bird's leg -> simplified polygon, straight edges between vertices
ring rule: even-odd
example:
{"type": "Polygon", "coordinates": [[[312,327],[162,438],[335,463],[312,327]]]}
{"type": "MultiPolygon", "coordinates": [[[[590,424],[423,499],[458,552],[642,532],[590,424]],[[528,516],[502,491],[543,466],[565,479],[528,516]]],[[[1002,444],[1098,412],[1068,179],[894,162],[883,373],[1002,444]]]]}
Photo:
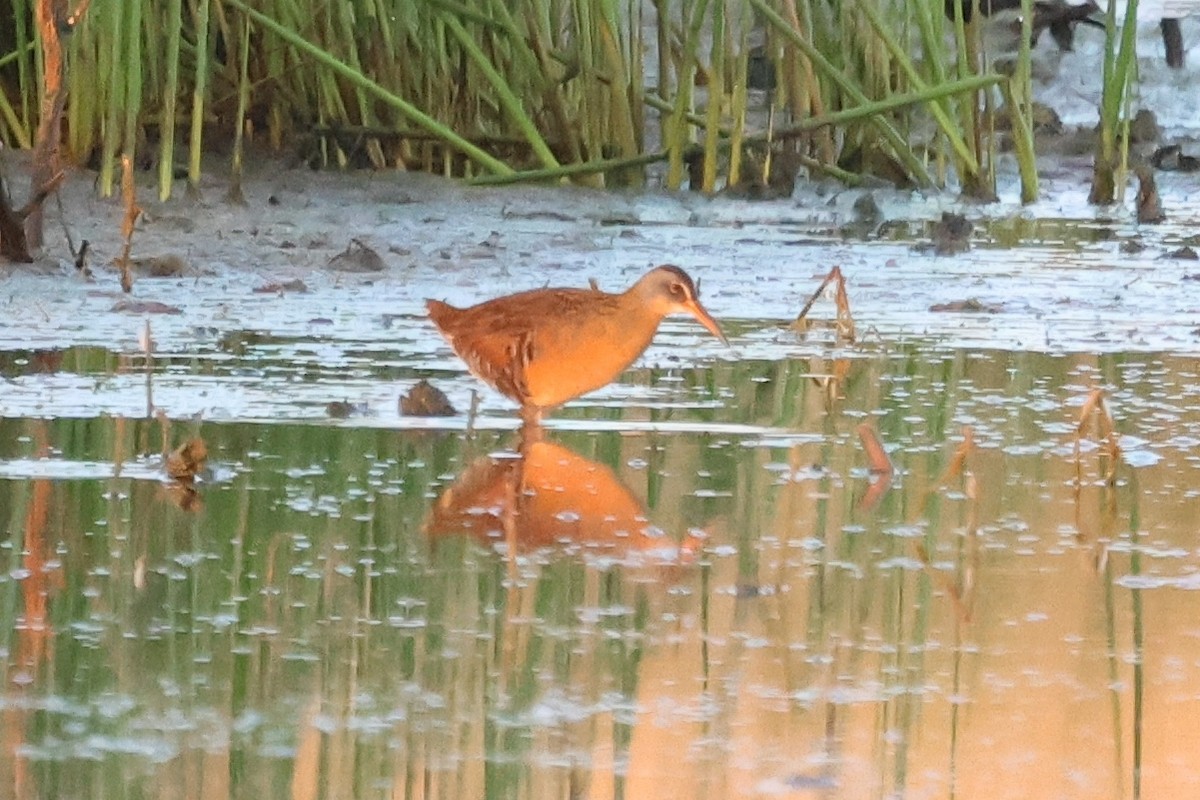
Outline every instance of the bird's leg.
{"type": "Polygon", "coordinates": [[[523,459],[528,453],[531,447],[543,440],[543,428],[535,426],[522,425],[518,432],[517,449],[519,456],[523,459]]]}
{"type": "Polygon", "coordinates": [[[521,411],[521,416],[523,428],[536,428],[540,429],[541,425],[542,409],[537,406],[527,404],[522,406],[521,411]]]}
{"type": "Polygon", "coordinates": [[[543,429],[541,425],[541,409],[530,406],[524,406],[521,413],[522,422],[518,435],[518,450],[521,455],[525,455],[529,446],[543,439],[543,429]]]}

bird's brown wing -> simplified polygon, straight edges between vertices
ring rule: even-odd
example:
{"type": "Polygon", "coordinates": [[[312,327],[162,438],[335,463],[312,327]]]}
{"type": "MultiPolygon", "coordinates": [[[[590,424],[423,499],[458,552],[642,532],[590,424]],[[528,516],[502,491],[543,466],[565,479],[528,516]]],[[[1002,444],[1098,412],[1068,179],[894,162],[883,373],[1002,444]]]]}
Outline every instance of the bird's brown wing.
{"type": "Polygon", "coordinates": [[[559,335],[562,329],[574,325],[580,314],[612,296],[589,290],[565,289],[540,289],[499,298],[464,309],[458,309],[436,300],[428,300],[426,304],[431,319],[474,374],[507,396],[523,404],[530,395],[525,380],[525,368],[538,355],[539,343],[559,335]]]}
{"type": "Polygon", "coordinates": [[[505,395],[519,402],[523,402],[528,393],[524,384],[522,354],[530,335],[528,321],[484,304],[465,309],[458,309],[436,300],[429,300],[426,305],[431,319],[439,329],[451,347],[467,365],[472,373],[505,395]]]}

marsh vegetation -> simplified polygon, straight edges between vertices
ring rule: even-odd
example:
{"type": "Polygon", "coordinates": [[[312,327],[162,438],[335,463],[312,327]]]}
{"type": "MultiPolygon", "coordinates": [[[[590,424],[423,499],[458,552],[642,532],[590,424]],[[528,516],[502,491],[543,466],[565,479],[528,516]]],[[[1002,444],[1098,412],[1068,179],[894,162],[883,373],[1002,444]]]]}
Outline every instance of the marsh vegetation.
{"type": "MultiPolygon", "coordinates": [[[[46,74],[43,41],[64,31],[63,155],[98,168],[101,194],[116,192],[121,156],[156,168],[159,196],[169,197],[178,175],[197,185],[205,151],[225,152],[237,177],[249,147],[291,152],[315,166],[403,167],[488,182],[560,178],[597,185],[640,185],[650,164],[663,161],[668,188],[767,187],[802,173],[857,183],[873,177],[898,185],[952,186],[976,198],[994,197],[997,142],[1003,133],[1019,158],[1023,198],[1038,196],[1030,84],[1032,3],[1024,6],[1015,53],[989,50],[985,17],[953,3],[849,0],[699,0],[492,0],[467,5],[450,0],[358,0],[342,3],[306,0],[212,0],[79,4],[71,15],[48,21],[37,16],[44,3],[16,0],[9,23],[11,52],[0,54],[0,138],[12,146],[31,147],[46,110],[38,102],[46,74]]],[[[1099,166],[1121,166],[1121,121],[1132,78],[1132,15],[1120,21],[1109,8],[1099,166]]],[[[1112,178],[1095,195],[1104,203],[1113,200],[1112,178]]]]}

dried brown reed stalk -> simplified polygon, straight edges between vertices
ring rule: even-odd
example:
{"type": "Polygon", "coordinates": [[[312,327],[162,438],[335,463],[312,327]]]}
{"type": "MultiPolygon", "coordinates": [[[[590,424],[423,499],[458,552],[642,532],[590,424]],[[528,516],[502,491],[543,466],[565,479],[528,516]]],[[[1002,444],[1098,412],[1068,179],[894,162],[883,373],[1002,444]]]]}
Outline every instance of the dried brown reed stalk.
{"type": "Polygon", "coordinates": [[[206,443],[199,437],[192,437],[186,441],[169,454],[166,460],[166,472],[172,479],[182,482],[192,482],[206,464],[208,452],[206,443]]]}
{"type": "MultiPolygon", "coordinates": [[[[62,569],[51,566],[54,555],[53,532],[49,529],[54,501],[54,482],[44,479],[31,481],[32,490],[24,521],[21,564],[27,575],[20,583],[23,597],[23,609],[10,624],[16,633],[17,645],[12,662],[34,675],[41,665],[53,656],[54,628],[49,607],[51,598],[64,584],[62,569]]],[[[49,430],[44,420],[36,420],[34,425],[35,450],[40,457],[48,457],[51,451],[49,430]]]]}
{"type": "Polygon", "coordinates": [[[120,272],[120,282],[122,290],[126,293],[132,292],[133,280],[130,265],[130,254],[132,242],[132,237],[136,223],[142,212],[136,201],[136,192],[132,161],[129,155],[125,153],[122,157],[122,194],[124,209],[124,214],[122,224],[122,235],[124,242],[122,252],[117,261],[120,272]]]}
{"type": "Polygon", "coordinates": [[[856,429],[868,460],[869,470],[872,474],[892,474],[895,470],[877,432],[871,423],[862,423],[856,429]]]}
{"type": "Polygon", "coordinates": [[[979,488],[977,479],[970,467],[970,460],[976,449],[973,430],[969,425],[962,428],[963,440],[956,449],[949,463],[935,484],[927,491],[921,504],[920,515],[924,517],[930,498],[954,479],[962,478],[963,492],[967,500],[967,517],[965,528],[969,557],[956,582],[952,581],[951,576],[939,570],[932,569],[932,559],[926,546],[919,541],[915,546],[915,554],[925,567],[931,577],[951,599],[960,618],[965,622],[971,621],[973,613],[973,601],[976,585],[975,575],[978,566],[979,488]]]}
{"type": "Polygon", "coordinates": [[[868,489],[859,502],[859,510],[869,511],[875,508],[890,488],[894,473],[894,467],[873,424],[863,422],[856,428],[868,463],[868,469],[872,476],[868,489]]]}
{"type": "Polygon", "coordinates": [[[852,343],[856,340],[856,330],[849,303],[845,279],[839,266],[834,266],[810,297],[796,318],[789,326],[794,331],[805,332],[814,325],[807,318],[808,313],[830,283],[834,283],[837,314],[835,325],[837,340],[852,343]]]}
{"type": "Polygon", "coordinates": [[[810,361],[810,378],[821,390],[825,408],[828,412],[833,409],[838,401],[844,398],[843,388],[850,370],[852,362],[846,358],[833,358],[830,370],[825,372],[826,359],[815,358],[810,361]]]}
{"type": "Polygon", "coordinates": [[[1074,437],[1074,456],[1076,472],[1073,494],[1076,537],[1079,541],[1092,541],[1091,556],[1092,567],[1099,574],[1105,567],[1108,555],[1107,539],[1117,520],[1117,496],[1114,490],[1116,466],[1120,457],[1120,447],[1113,419],[1107,407],[1104,390],[1096,388],[1090,392],[1081,409],[1074,437]],[[1101,453],[1101,471],[1105,476],[1104,498],[1101,508],[1100,529],[1098,533],[1090,531],[1090,524],[1084,519],[1082,498],[1084,482],[1080,443],[1089,419],[1094,419],[1097,437],[1105,441],[1101,453]]]}
{"type": "Polygon", "coordinates": [[[1082,486],[1082,474],[1081,443],[1089,419],[1095,419],[1095,430],[1097,438],[1103,441],[1101,470],[1109,487],[1115,486],[1117,465],[1121,454],[1119,435],[1116,431],[1114,421],[1105,401],[1105,391],[1097,387],[1090,392],[1081,409],[1075,433],[1074,444],[1074,454],[1076,466],[1076,487],[1082,486]]]}
{"type": "Polygon", "coordinates": [[[66,74],[62,35],[71,31],[80,23],[91,0],[81,0],[73,11],[68,12],[66,3],[61,0],[36,0],[34,12],[42,52],[43,74],[40,90],[41,102],[38,129],[35,137],[31,181],[32,198],[21,215],[23,231],[19,241],[26,248],[38,249],[43,243],[42,205],[45,198],[62,180],[60,158],[62,118],[66,99],[64,81],[66,74]]]}
{"type": "Polygon", "coordinates": [[[19,209],[12,207],[3,176],[0,172],[0,256],[15,262],[31,263],[34,259],[33,253],[41,243],[41,224],[40,217],[41,207],[46,198],[57,189],[65,176],[60,170],[37,189],[29,201],[19,209]],[[27,232],[35,227],[38,233],[36,240],[29,236],[27,232]]]}

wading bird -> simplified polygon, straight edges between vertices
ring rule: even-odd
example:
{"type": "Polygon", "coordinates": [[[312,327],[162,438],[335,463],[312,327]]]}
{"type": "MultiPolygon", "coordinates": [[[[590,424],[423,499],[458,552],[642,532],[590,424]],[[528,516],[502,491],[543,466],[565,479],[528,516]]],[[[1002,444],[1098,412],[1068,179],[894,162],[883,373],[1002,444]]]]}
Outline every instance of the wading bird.
{"type": "Polygon", "coordinates": [[[607,384],[635,361],[649,345],[664,317],[677,313],[689,313],[723,343],[728,343],[719,326],[699,301],[698,288],[681,268],[664,264],[650,271],[623,293],[606,293],[597,289],[543,288],[505,296],[460,309],[434,299],[426,302],[429,317],[472,373],[521,406],[522,420],[536,427],[543,412],[607,384]]]}

